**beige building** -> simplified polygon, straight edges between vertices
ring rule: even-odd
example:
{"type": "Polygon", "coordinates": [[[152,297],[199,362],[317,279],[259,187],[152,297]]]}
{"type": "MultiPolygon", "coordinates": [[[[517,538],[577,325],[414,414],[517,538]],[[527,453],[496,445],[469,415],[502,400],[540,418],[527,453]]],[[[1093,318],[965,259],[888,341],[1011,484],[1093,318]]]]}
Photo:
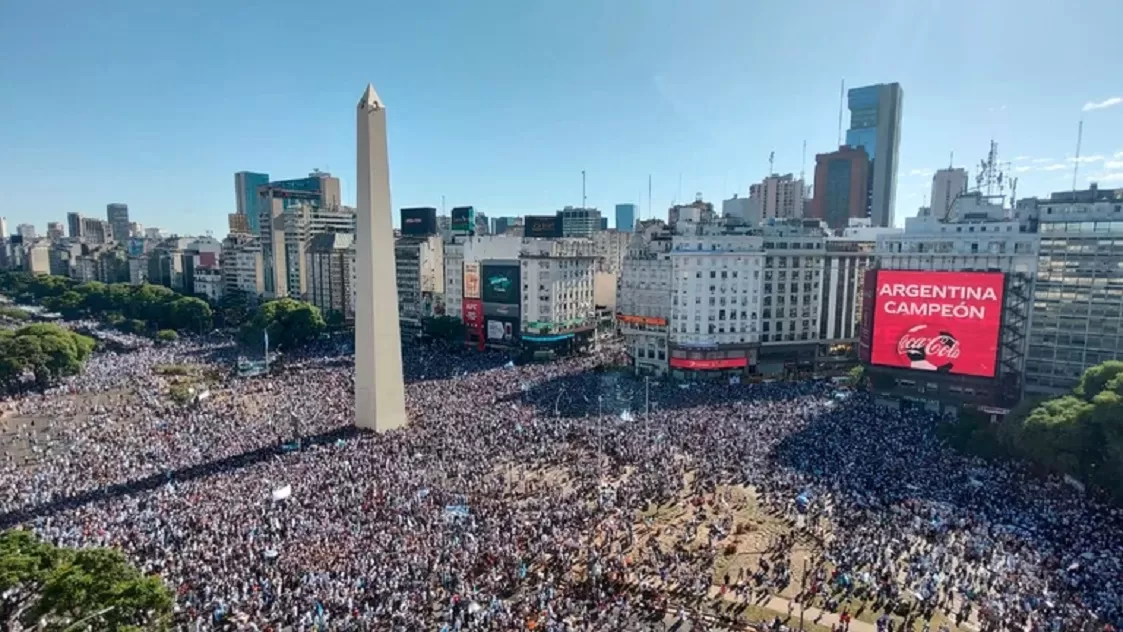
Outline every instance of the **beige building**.
{"type": "Polygon", "coordinates": [[[598,259],[598,270],[604,272],[619,273],[622,263],[627,251],[633,232],[611,229],[593,233],[594,252],[598,259]]]}
{"type": "Polygon", "coordinates": [[[345,233],[326,233],[313,236],[307,249],[305,266],[308,272],[308,301],[317,306],[327,320],[333,312],[339,314],[345,322],[354,322],[353,275],[354,234],[345,233]]]}
{"type": "Polygon", "coordinates": [[[265,293],[261,246],[257,238],[251,235],[235,233],[224,239],[221,257],[221,265],[224,287],[224,294],[242,293],[256,300],[265,293]]]}
{"type": "Polygon", "coordinates": [[[773,174],[767,177],[759,184],[755,184],[750,187],[750,207],[755,207],[760,209],[763,219],[778,218],[797,218],[802,217],[805,194],[804,180],[795,178],[791,173],[783,175],[773,174]]]}

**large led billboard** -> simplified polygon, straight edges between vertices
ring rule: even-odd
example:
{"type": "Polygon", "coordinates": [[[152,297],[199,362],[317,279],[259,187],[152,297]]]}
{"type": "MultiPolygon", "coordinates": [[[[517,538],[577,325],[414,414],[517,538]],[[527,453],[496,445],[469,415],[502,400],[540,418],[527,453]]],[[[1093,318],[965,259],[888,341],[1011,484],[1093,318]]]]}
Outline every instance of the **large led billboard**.
{"type": "Polygon", "coordinates": [[[417,208],[404,208],[400,209],[400,221],[401,231],[402,235],[419,236],[435,235],[437,231],[436,209],[429,207],[419,207],[417,208]]]}
{"type": "Polygon", "coordinates": [[[476,215],[474,207],[468,206],[463,207],[454,207],[451,211],[450,227],[453,232],[461,234],[474,235],[476,224],[476,215]]]}
{"type": "Polygon", "coordinates": [[[484,262],[481,267],[481,295],[484,303],[499,303],[511,305],[520,305],[520,269],[518,263],[490,263],[484,262]]]}
{"type": "Polygon", "coordinates": [[[999,272],[947,272],[883,270],[877,272],[875,310],[872,325],[871,364],[980,377],[993,377],[995,373],[1003,306],[1004,274],[999,272]]]}
{"type": "Polygon", "coordinates": [[[518,319],[486,317],[486,340],[491,343],[510,344],[518,340],[520,333],[518,319]]]}
{"type": "Polygon", "coordinates": [[[555,215],[547,216],[526,216],[524,219],[524,236],[530,238],[551,238],[560,237],[562,232],[560,219],[555,215]]]}

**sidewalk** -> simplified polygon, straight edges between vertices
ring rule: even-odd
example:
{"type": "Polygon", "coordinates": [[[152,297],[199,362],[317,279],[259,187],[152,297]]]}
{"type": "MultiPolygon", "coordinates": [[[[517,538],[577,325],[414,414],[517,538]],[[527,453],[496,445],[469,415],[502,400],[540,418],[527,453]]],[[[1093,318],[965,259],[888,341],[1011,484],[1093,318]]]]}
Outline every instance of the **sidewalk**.
{"type": "MultiPolygon", "coordinates": [[[[767,601],[754,603],[775,612],[783,618],[788,611],[790,603],[792,607],[792,618],[785,624],[792,629],[798,629],[799,618],[802,611],[806,623],[815,623],[823,626],[830,627],[840,623],[840,615],[810,607],[804,609],[799,603],[794,603],[787,599],[775,596],[770,596],[767,601]]],[[[852,619],[849,628],[850,632],[877,632],[876,625],[869,623],[852,619]]],[[[723,600],[734,603],[744,603],[731,592],[727,592],[723,600]]],[[[713,587],[708,594],[712,599],[720,596],[721,592],[719,587],[713,587]]]]}

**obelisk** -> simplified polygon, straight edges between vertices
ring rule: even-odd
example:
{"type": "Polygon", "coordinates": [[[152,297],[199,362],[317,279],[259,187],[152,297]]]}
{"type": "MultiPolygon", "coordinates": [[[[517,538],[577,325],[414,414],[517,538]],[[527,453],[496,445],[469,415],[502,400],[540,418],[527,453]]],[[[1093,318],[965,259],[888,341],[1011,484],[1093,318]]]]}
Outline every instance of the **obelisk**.
{"type": "Polygon", "coordinates": [[[394,248],[388,166],[386,111],[372,85],[368,85],[357,106],[357,209],[355,337],[355,426],[382,432],[406,425],[394,248]]]}

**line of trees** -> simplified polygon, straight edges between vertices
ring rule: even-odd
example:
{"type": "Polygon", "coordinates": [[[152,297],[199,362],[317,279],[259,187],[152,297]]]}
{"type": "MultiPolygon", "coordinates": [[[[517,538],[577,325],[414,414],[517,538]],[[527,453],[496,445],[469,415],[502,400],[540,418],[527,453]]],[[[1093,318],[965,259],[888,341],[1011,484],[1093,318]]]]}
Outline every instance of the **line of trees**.
{"type": "Polygon", "coordinates": [[[202,299],[180,294],[164,286],[145,284],[87,282],[79,284],[67,277],[50,275],[34,276],[20,272],[0,272],[0,292],[19,302],[39,305],[68,319],[91,317],[113,325],[128,333],[153,334],[161,329],[200,333],[210,330],[214,325],[214,314],[210,305],[202,299]]]}
{"type": "Polygon", "coordinates": [[[1073,393],[1050,399],[1026,402],[996,425],[984,420],[969,420],[958,428],[952,439],[962,448],[989,456],[1006,456],[1026,459],[1042,470],[1071,476],[1079,481],[1106,492],[1118,502],[1123,502],[1123,361],[1110,361],[1087,369],[1073,393]]]}

